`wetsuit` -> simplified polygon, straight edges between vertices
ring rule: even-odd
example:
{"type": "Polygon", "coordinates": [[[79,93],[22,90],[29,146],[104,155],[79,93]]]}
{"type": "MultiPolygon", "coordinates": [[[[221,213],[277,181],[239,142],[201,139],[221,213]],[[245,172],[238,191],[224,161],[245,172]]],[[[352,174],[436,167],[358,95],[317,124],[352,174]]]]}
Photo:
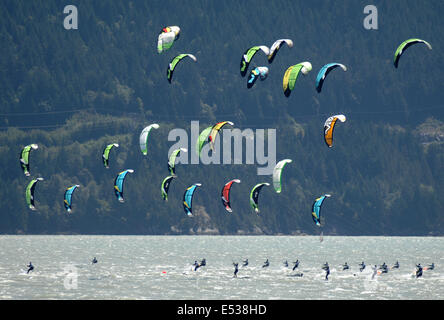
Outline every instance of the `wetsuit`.
{"type": "Polygon", "coordinates": [[[204,258],[201,262],[199,266],[201,267],[202,266],[206,266],[206,259],[204,258]]]}
{"type": "Polygon", "coordinates": [[[398,269],[399,268],[399,264],[397,260],[396,262],[392,268],[393,269],[398,269]]]}
{"type": "Polygon", "coordinates": [[[233,264],[235,268],[234,273],[234,277],[237,277],[238,269],[238,263],[233,263],[233,264]]]}
{"type": "Polygon", "coordinates": [[[299,261],[297,260],[298,261],[294,262],[294,265],[292,270],[294,271],[298,266],[299,265],[299,261]]]}
{"type": "Polygon", "coordinates": [[[348,270],[349,268],[348,264],[346,262],[343,266],[343,270],[348,270]]]}
{"type": "Polygon", "coordinates": [[[416,267],[417,267],[416,274],[416,278],[421,277],[423,272],[423,269],[419,263],[416,267]]]}
{"type": "Polygon", "coordinates": [[[360,269],[359,269],[361,273],[365,268],[365,265],[363,261],[360,265],[359,263],[360,269]]]}
{"type": "Polygon", "coordinates": [[[267,267],[269,266],[269,262],[268,259],[267,259],[263,266],[262,267],[262,268],[267,267]]]}
{"type": "Polygon", "coordinates": [[[330,272],[329,268],[328,263],[325,263],[322,268],[322,269],[326,271],[325,281],[326,280],[328,280],[328,275],[329,277],[330,272]]]}
{"type": "Polygon", "coordinates": [[[197,262],[196,260],[194,264],[193,263],[194,269],[195,272],[200,266],[197,262]]]}
{"type": "Polygon", "coordinates": [[[26,267],[28,267],[27,274],[34,269],[34,267],[31,262],[30,262],[28,266],[26,267]]]}

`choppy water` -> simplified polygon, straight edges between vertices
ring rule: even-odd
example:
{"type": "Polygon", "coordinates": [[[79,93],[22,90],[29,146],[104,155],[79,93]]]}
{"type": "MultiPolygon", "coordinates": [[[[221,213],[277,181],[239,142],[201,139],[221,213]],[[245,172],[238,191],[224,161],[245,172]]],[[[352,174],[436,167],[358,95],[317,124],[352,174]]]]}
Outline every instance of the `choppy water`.
{"type": "Polygon", "coordinates": [[[444,238],[433,237],[325,237],[321,244],[318,237],[274,236],[0,236],[0,299],[154,299],[158,300],[183,299],[350,299],[427,299],[444,300],[444,238]],[[371,265],[386,263],[391,267],[397,259],[401,267],[371,279],[372,274],[371,265]],[[432,271],[424,271],[423,278],[413,278],[416,262],[425,266],[433,262],[436,268],[432,271]],[[191,264],[206,257],[207,265],[196,271],[192,270],[191,264]],[[296,258],[301,262],[296,272],[303,273],[303,277],[294,277],[291,267],[296,258]],[[331,271],[328,282],[324,280],[325,274],[321,267],[328,260],[331,271]],[[238,278],[233,277],[233,262],[239,262],[238,278]],[[31,260],[35,268],[30,274],[26,274],[26,266],[31,260]],[[358,265],[363,260],[367,266],[363,272],[359,272],[358,265]],[[345,261],[351,266],[351,270],[343,271],[341,266],[345,261]],[[249,258],[249,267],[241,268],[242,260],[249,258]],[[267,257],[270,262],[269,268],[261,268],[267,257]],[[95,255],[99,262],[93,265],[91,261],[95,255]],[[289,262],[290,268],[283,267],[284,260],[289,262]]]}

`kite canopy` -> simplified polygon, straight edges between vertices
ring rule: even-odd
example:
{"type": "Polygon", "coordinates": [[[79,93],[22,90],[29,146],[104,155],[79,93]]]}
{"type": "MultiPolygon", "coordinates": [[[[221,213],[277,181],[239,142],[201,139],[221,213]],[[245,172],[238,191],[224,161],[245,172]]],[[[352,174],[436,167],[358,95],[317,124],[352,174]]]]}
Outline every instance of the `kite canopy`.
{"type": "Polygon", "coordinates": [[[124,202],[123,193],[123,187],[126,176],[129,173],[134,173],[134,170],[132,169],[127,169],[127,170],[120,172],[116,177],[114,181],[114,191],[117,198],[119,202],[123,203],[124,202]]]}
{"type": "Polygon", "coordinates": [[[108,170],[109,166],[109,154],[112,148],[115,147],[119,147],[119,144],[115,143],[113,143],[108,145],[107,145],[103,151],[102,156],[103,163],[106,169],[107,168],[108,170]]]}
{"type": "Polygon", "coordinates": [[[170,184],[174,178],[174,176],[168,176],[162,181],[161,188],[162,196],[165,201],[168,201],[168,192],[170,184]]]}
{"type": "Polygon", "coordinates": [[[180,153],[181,151],[183,152],[187,152],[187,149],[185,148],[180,148],[175,150],[171,153],[171,154],[168,161],[168,169],[170,173],[172,176],[176,176],[175,173],[175,162],[177,157],[180,153]]]}
{"type": "Polygon", "coordinates": [[[26,146],[25,146],[20,153],[20,164],[24,174],[26,175],[24,176],[30,176],[30,171],[29,158],[31,150],[35,150],[38,149],[38,145],[36,144],[31,144],[26,146]]]}
{"type": "Polygon", "coordinates": [[[221,192],[221,197],[222,203],[227,211],[230,212],[232,212],[230,201],[230,193],[233,183],[238,183],[242,182],[238,179],[233,179],[224,185],[221,192]]]}
{"type": "Polygon", "coordinates": [[[158,129],[159,127],[160,126],[156,123],[154,123],[144,128],[141,133],[139,137],[139,142],[140,148],[143,154],[143,155],[147,155],[148,151],[148,138],[151,130],[154,129],[158,129]]]}
{"type": "Polygon", "coordinates": [[[37,184],[37,182],[45,180],[41,177],[34,179],[28,184],[25,192],[26,202],[28,206],[31,210],[36,210],[34,200],[34,196],[35,188],[37,184]]]}
{"type": "Polygon", "coordinates": [[[178,39],[180,35],[180,28],[177,26],[169,26],[162,29],[158,36],[157,50],[159,54],[166,51],[171,48],[174,43],[174,41],[178,39]]]}
{"type": "Polygon", "coordinates": [[[268,47],[264,45],[259,45],[261,46],[254,46],[246,50],[243,55],[240,62],[240,72],[242,77],[246,77],[245,76],[248,70],[249,65],[255,54],[260,50],[266,55],[268,56],[270,52],[269,48],[268,47]]]}
{"type": "Polygon", "coordinates": [[[289,67],[286,71],[283,78],[283,86],[284,96],[289,97],[291,93],[295,86],[296,81],[300,73],[304,74],[305,75],[312,70],[312,66],[310,62],[303,62],[289,67]]]}
{"type": "Polygon", "coordinates": [[[230,121],[222,121],[224,122],[219,122],[214,125],[211,130],[209,135],[208,139],[210,143],[210,147],[214,152],[214,146],[216,138],[219,132],[222,128],[224,126],[228,124],[232,126],[234,125],[234,123],[230,121]]]}
{"type": "Polygon", "coordinates": [[[260,183],[256,185],[255,185],[251,191],[250,194],[250,203],[251,207],[255,210],[256,213],[259,213],[258,202],[259,195],[261,190],[264,186],[268,186],[271,184],[267,183],[260,183]]]}
{"type": "Polygon", "coordinates": [[[213,127],[214,126],[209,126],[201,132],[197,140],[196,145],[196,150],[198,154],[199,158],[200,157],[201,151],[205,143],[209,141],[208,138],[213,127]]]}
{"type": "Polygon", "coordinates": [[[341,114],[339,115],[335,115],[330,117],[325,121],[324,126],[324,140],[327,145],[327,146],[331,148],[333,144],[333,134],[334,130],[337,120],[341,120],[339,121],[344,122],[346,121],[346,116],[341,114]]]}
{"type": "Polygon", "coordinates": [[[323,84],[326,77],[332,70],[338,67],[342,68],[344,70],[342,71],[347,71],[347,69],[345,65],[338,63],[330,63],[325,65],[320,69],[320,70],[317,76],[316,81],[316,90],[320,93],[322,89],[323,84]]]}
{"type": "Polygon", "coordinates": [[[312,218],[315,223],[317,226],[321,226],[320,215],[321,211],[321,207],[326,197],[331,197],[331,195],[330,194],[326,194],[316,199],[315,200],[312,206],[312,218]]]}
{"type": "Polygon", "coordinates": [[[167,71],[167,78],[169,82],[170,83],[171,83],[173,75],[173,73],[178,63],[184,59],[184,58],[188,57],[194,61],[195,62],[197,62],[197,58],[194,55],[190,54],[186,53],[188,54],[180,54],[174,58],[172,60],[168,66],[167,71]]]}
{"type": "Polygon", "coordinates": [[[281,178],[282,173],[283,169],[287,163],[291,163],[293,161],[290,159],[286,159],[279,161],[276,165],[273,170],[273,185],[276,192],[276,193],[280,193],[282,189],[281,178]]]}
{"type": "Polygon", "coordinates": [[[188,216],[192,216],[192,202],[195,190],[196,190],[196,188],[201,186],[201,184],[200,183],[196,183],[186,189],[183,196],[183,207],[185,212],[188,216]]]}
{"type": "Polygon", "coordinates": [[[74,192],[79,186],[80,185],[75,185],[66,189],[64,196],[64,206],[68,213],[72,211],[72,196],[74,192]]]}
{"type": "Polygon", "coordinates": [[[247,88],[251,88],[254,84],[258,78],[262,81],[266,79],[268,75],[269,71],[270,70],[266,67],[257,67],[253,69],[252,69],[248,78],[247,83],[247,88]]]}
{"type": "Polygon", "coordinates": [[[270,48],[268,56],[268,62],[271,63],[272,63],[277,53],[281,47],[282,44],[286,44],[289,48],[292,48],[293,46],[293,41],[290,39],[280,39],[276,41],[275,41],[270,48]]]}

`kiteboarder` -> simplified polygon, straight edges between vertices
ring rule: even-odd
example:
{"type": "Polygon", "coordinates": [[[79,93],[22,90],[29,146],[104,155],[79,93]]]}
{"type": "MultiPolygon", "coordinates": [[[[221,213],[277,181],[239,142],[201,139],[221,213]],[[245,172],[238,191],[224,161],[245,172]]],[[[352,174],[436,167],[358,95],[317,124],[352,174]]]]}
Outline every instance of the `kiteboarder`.
{"type": "Polygon", "coordinates": [[[396,262],[393,266],[392,269],[398,269],[399,267],[399,263],[397,260],[396,262]]]}
{"type": "Polygon", "coordinates": [[[92,261],[92,264],[94,264],[98,262],[98,261],[95,256],[92,261]]]}
{"type": "Polygon", "coordinates": [[[246,267],[248,264],[248,259],[247,259],[243,261],[243,263],[242,267],[246,267]]]}
{"type": "Polygon", "coordinates": [[[342,267],[344,268],[341,270],[345,271],[343,270],[348,270],[349,268],[348,264],[347,263],[346,261],[345,263],[342,267]]]}
{"type": "Polygon", "coordinates": [[[269,266],[269,262],[268,259],[264,262],[264,266],[263,264],[262,268],[267,267],[269,266]]]}
{"type": "Polygon", "coordinates": [[[30,262],[28,266],[26,267],[28,267],[27,274],[34,269],[34,267],[31,262],[30,262]]]}
{"type": "Polygon", "coordinates": [[[366,267],[364,263],[364,261],[362,261],[360,265],[359,263],[360,268],[359,269],[361,273],[365,268],[366,267]]]}
{"type": "Polygon", "coordinates": [[[194,271],[197,271],[197,269],[203,266],[206,266],[206,259],[204,259],[206,258],[202,259],[200,263],[196,262],[198,261],[196,260],[193,265],[194,267],[194,271]]]}
{"type": "Polygon", "coordinates": [[[381,273],[388,273],[388,268],[386,264],[385,265],[385,261],[380,267],[379,270],[381,270],[381,273]]]}
{"type": "Polygon", "coordinates": [[[329,266],[327,261],[323,266],[322,269],[326,271],[326,272],[325,280],[328,280],[328,277],[330,273],[330,271],[329,266]]]}
{"type": "Polygon", "coordinates": [[[422,264],[417,264],[416,267],[417,268],[416,271],[416,278],[417,278],[421,277],[423,273],[423,269],[421,265],[422,264]]]}
{"type": "Polygon", "coordinates": [[[233,261],[233,264],[235,268],[234,273],[234,277],[237,277],[238,269],[238,263],[234,263],[233,261]]]}
{"type": "Polygon", "coordinates": [[[296,260],[294,263],[294,265],[292,271],[293,271],[297,268],[299,264],[299,260],[296,260]]]}

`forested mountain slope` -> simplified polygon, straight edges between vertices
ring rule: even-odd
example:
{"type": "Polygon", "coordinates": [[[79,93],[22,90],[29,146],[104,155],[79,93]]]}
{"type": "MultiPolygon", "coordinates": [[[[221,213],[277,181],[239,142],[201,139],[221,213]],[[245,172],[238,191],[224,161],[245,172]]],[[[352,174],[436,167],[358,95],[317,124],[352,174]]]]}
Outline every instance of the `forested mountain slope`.
{"type": "Polygon", "coordinates": [[[443,42],[442,38],[444,5],[443,1],[375,1],[378,12],[378,30],[364,29],[364,1],[198,1],[70,1],[78,10],[78,30],[66,30],[63,26],[65,2],[52,0],[32,1],[5,1],[0,2],[0,175],[0,233],[184,234],[195,233],[244,234],[319,234],[311,218],[311,206],[315,198],[325,193],[333,195],[323,205],[324,234],[363,235],[442,235],[444,231],[443,172],[444,157],[443,100],[443,42]],[[168,203],[161,198],[160,183],[167,174],[168,151],[175,141],[167,141],[171,129],[182,128],[190,132],[191,121],[199,121],[201,129],[223,120],[230,120],[241,130],[276,129],[276,161],[286,158],[294,160],[284,168],[282,194],[275,193],[272,186],[263,188],[260,197],[260,214],[254,213],[249,204],[249,192],[257,182],[271,182],[271,176],[257,175],[258,164],[177,164],[177,178],[171,184],[168,203]],[[240,60],[245,50],[254,45],[270,45],[279,38],[291,38],[294,48],[282,47],[271,65],[260,52],[255,56],[250,67],[263,65],[271,69],[268,78],[248,89],[239,71],[240,60]],[[311,72],[299,78],[290,98],[285,97],[282,90],[282,78],[287,67],[308,60],[314,66],[311,72]],[[167,25],[180,25],[181,35],[169,51],[157,54],[157,35],[167,25]],[[326,118],[335,114],[346,114],[347,121],[336,125],[333,148],[328,148],[323,141],[323,125],[326,118]],[[393,65],[393,54],[401,41],[416,37],[426,40],[433,46],[433,51],[420,44],[407,49],[396,69],[393,65]],[[347,71],[335,70],[328,75],[321,93],[316,92],[315,81],[318,70],[329,61],[347,65],[347,71]],[[195,217],[187,217],[181,207],[184,189],[196,182],[202,183],[193,200],[195,217]],[[114,196],[113,181],[118,173],[129,168],[136,170],[125,182],[125,203],[119,203],[114,196]],[[25,177],[20,170],[19,151],[31,142],[40,145],[31,155],[31,177],[25,177]],[[194,53],[198,62],[184,61],[178,66],[171,84],[167,82],[166,71],[171,58],[181,53],[194,53]],[[219,200],[224,183],[238,177],[243,182],[234,186],[231,194],[232,214],[227,213],[219,200]],[[35,189],[37,211],[29,210],[25,202],[25,187],[37,175],[46,178],[35,189]],[[145,158],[139,150],[139,133],[152,122],[161,126],[150,135],[150,152],[145,158]],[[62,204],[65,188],[75,184],[81,185],[74,195],[72,214],[68,216],[62,204]],[[110,155],[110,169],[104,169],[101,157],[103,148],[112,141],[120,144],[110,155]]]}

